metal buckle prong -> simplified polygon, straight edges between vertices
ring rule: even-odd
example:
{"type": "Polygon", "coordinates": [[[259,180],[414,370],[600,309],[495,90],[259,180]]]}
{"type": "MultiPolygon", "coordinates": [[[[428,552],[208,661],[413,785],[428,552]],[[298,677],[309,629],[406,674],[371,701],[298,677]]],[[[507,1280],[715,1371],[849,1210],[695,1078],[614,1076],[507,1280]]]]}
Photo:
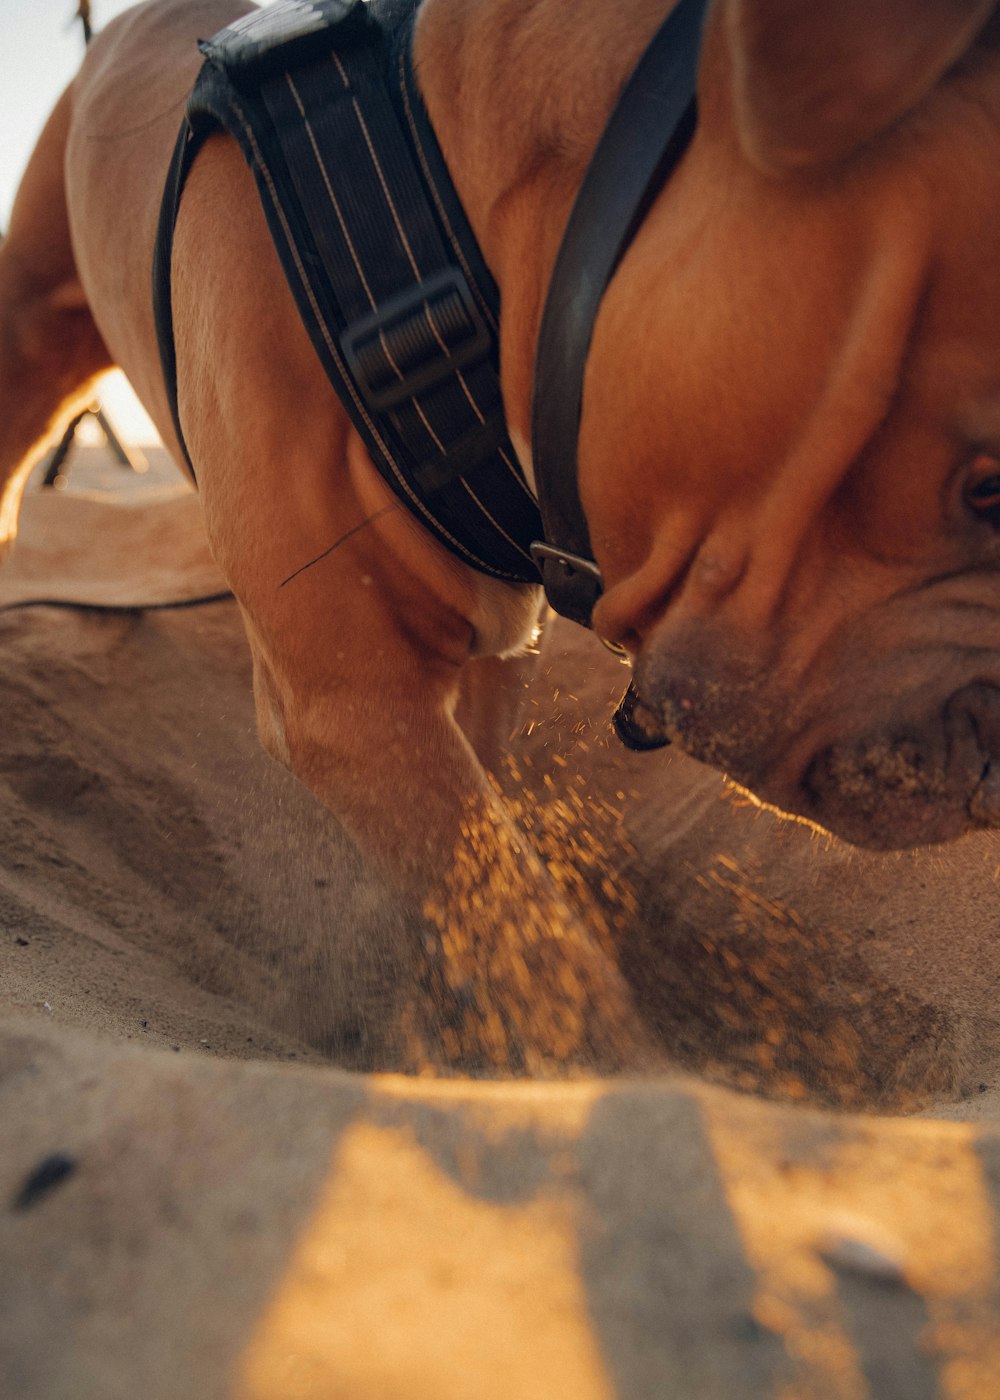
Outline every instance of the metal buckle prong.
{"type": "Polygon", "coordinates": [[[544,572],[544,566],[551,562],[557,563],[569,574],[583,575],[594,581],[599,591],[603,591],[603,577],[600,569],[596,562],[545,542],[537,541],[530,545],[530,554],[540,572],[544,572]]]}
{"type": "Polygon", "coordinates": [[[591,614],[603,591],[603,575],[595,561],[542,541],[536,541],[530,547],[531,556],[540,572],[547,600],[556,612],[586,627],[591,627],[591,614]]]}

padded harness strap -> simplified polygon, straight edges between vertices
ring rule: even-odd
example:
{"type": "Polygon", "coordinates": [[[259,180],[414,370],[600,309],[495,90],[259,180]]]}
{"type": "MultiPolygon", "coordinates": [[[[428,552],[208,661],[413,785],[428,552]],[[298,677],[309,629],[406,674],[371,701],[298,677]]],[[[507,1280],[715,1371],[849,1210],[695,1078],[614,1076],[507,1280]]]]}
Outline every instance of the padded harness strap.
{"type": "MultiPolygon", "coordinates": [[[[181,444],[170,293],[170,262],[173,233],[185,180],[202,140],[220,126],[237,140],[254,176],[282,266],[318,356],[376,465],[395,493],[435,536],[473,568],[510,582],[539,582],[529,549],[541,532],[539,514],[507,435],[499,383],[498,294],[458,202],[413,78],[410,62],[411,13],[398,36],[388,35],[358,0],[284,0],[246,16],[200,46],[207,59],[192,92],[168,176],[154,256],[154,307],[164,375],[181,444]]],[[[280,347],[275,348],[275,375],[281,377],[280,347]]]]}

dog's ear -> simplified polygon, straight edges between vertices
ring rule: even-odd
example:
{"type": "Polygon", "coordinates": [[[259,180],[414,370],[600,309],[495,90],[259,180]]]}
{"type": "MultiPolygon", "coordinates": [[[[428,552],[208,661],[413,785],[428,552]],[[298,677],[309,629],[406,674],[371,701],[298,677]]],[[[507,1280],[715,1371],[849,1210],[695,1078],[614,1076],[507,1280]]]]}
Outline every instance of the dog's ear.
{"type": "Polygon", "coordinates": [[[720,0],[722,39],[729,51],[732,110],[744,151],[756,165],[775,174],[825,165],[844,157],[914,108],[967,50],[996,7],[997,0],[720,0]]]}

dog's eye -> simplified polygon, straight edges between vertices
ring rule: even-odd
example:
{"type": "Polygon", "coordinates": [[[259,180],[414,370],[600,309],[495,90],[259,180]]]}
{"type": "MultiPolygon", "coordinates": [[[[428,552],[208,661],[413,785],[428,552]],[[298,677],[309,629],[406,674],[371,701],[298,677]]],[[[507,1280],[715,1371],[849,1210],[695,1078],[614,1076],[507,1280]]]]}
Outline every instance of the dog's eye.
{"type": "Polygon", "coordinates": [[[968,471],[965,489],[965,500],[968,507],[979,516],[1000,527],[1000,458],[990,453],[980,452],[973,458],[968,471]]]}

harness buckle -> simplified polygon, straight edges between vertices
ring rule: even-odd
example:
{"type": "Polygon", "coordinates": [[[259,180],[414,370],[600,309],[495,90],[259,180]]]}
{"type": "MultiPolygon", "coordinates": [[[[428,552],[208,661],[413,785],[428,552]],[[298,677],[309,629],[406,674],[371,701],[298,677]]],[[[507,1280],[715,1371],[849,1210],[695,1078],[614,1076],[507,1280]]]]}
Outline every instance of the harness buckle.
{"type": "Polygon", "coordinates": [[[485,358],[490,353],[491,339],[462,271],[455,267],[440,271],[382,303],[373,313],[351,323],[341,335],[341,348],[357,387],[373,412],[385,412],[435,386],[457,371],[485,358]]]}
{"type": "Polygon", "coordinates": [[[593,609],[603,591],[603,576],[596,562],[542,541],[536,541],[530,545],[530,554],[540,573],[547,601],[557,613],[589,628],[593,609]]]}

